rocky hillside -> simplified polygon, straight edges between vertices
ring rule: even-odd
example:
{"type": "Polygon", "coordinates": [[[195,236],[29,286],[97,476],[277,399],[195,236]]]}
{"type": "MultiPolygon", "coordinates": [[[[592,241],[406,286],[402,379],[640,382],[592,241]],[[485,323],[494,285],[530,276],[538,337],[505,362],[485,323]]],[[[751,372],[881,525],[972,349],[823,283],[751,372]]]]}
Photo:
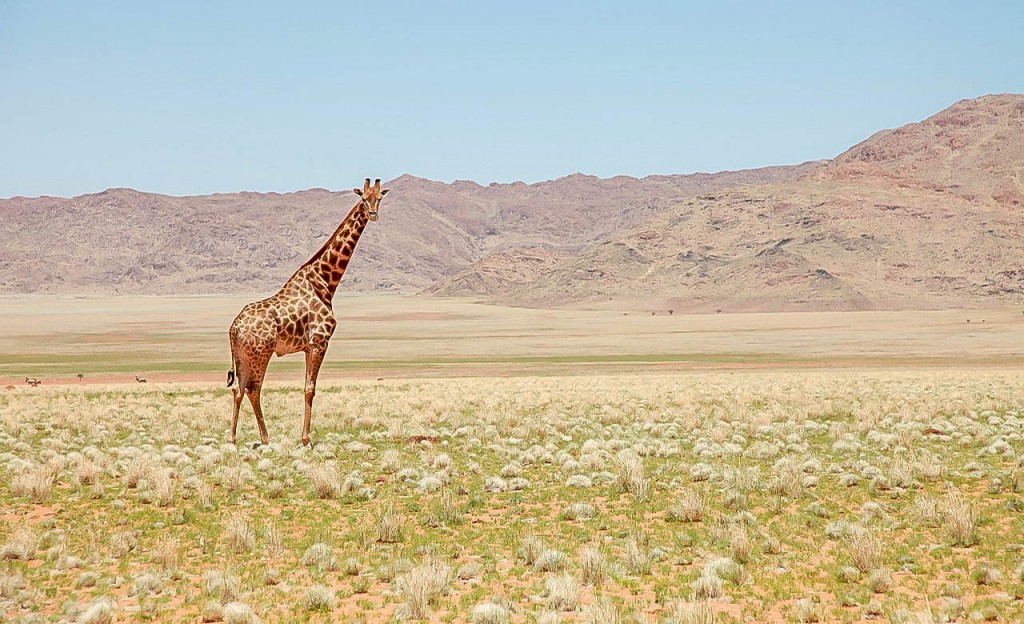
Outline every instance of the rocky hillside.
{"type": "MultiPolygon", "coordinates": [[[[350,190],[335,192],[320,189],[284,194],[237,193],[176,198],[124,189],[113,189],[72,198],[0,199],[0,294],[126,294],[263,292],[276,290],[330,235],[357,200],[350,190]]],[[[493,255],[528,249],[534,254],[575,254],[691,196],[729,188],[795,179],[814,168],[815,164],[724,173],[603,179],[578,174],[547,182],[481,185],[462,181],[446,184],[405,175],[388,183],[392,190],[382,205],[380,221],[368,225],[341,287],[350,291],[419,292],[493,255]]]]}
{"type": "Polygon", "coordinates": [[[975,202],[1020,206],[1024,201],[1024,95],[994,95],[976,99],[961,101],[922,122],[879,132],[831,161],[825,170],[827,177],[840,180],[870,179],[873,184],[884,183],[902,187],[913,187],[953,194],[975,202]]]}
{"type": "MultiPolygon", "coordinates": [[[[393,181],[378,222],[369,225],[341,288],[348,290],[482,297],[519,305],[609,305],[680,311],[922,308],[1024,305],[1024,95],[997,95],[959,102],[922,122],[880,132],[833,159],[796,166],[707,174],[600,179],[579,174],[537,184],[439,183],[406,175],[393,181]]],[[[172,197],[115,189],[73,198],[0,199],[0,294],[79,294],[272,292],[318,248],[355,202],[352,192],[317,189],[287,194],[240,193],[190,197],[172,197]]]]}
{"type": "Polygon", "coordinates": [[[512,279],[515,258],[507,255],[486,260],[432,290],[449,295],[485,291],[500,300],[525,305],[588,304],[628,300],[638,306],[689,311],[926,308],[1024,304],[1024,211],[1021,206],[1024,177],[1024,96],[1001,95],[960,102],[926,121],[879,133],[795,181],[726,190],[685,200],[580,254],[548,261],[541,273],[529,262],[522,274],[533,279],[512,279]],[[495,260],[501,262],[502,288],[495,288],[495,260]]]}

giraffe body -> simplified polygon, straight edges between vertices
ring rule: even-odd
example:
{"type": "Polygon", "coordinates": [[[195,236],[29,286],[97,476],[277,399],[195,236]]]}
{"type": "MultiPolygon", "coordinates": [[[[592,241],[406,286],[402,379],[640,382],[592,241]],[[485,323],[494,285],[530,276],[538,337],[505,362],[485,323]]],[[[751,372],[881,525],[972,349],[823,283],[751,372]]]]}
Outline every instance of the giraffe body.
{"type": "Polygon", "coordinates": [[[380,179],[372,187],[366,179],[363,189],[353,189],[362,198],[323,247],[292,276],[278,292],[270,297],[246,305],[234,320],[229,330],[233,369],[228,374],[228,385],[232,386],[234,402],[230,441],[235,442],[240,407],[244,397],[248,396],[253,409],[262,444],[269,442],[260,402],[261,387],[271,357],[303,352],[306,360],[305,410],[301,440],[307,446],[310,442],[310,425],[312,404],[319,370],[337,323],[332,310],[332,298],[367,222],[376,219],[379,201],[389,190],[380,188],[380,179]]]}

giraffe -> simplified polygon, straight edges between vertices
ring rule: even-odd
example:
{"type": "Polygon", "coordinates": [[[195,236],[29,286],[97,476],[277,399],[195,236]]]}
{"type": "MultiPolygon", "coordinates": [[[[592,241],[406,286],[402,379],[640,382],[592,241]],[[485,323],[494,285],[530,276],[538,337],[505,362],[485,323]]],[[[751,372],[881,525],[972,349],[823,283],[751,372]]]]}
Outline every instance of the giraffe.
{"type": "Polygon", "coordinates": [[[229,333],[233,367],[228,372],[227,384],[232,390],[234,403],[231,427],[230,442],[235,443],[240,407],[244,396],[248,396],[253,409],[262,445],[269,442],[260,402],[260,393],[267,366],[272,355],[282,356],[302,351],[305,355],[305,408],[301,439],[303,445],[310,446],[310,426],[312,406],[319,370],[329,342],[337,323],[332,311],[332,299],[367,222],[377,220],[379,202],[390,189],[381,188],[380,178],[371,186],[368,177],[362,189],[352,189],[361,199],[324,245],[288,279],[282,288],[271,297],[245,305],[231,325],[229,333]]]}

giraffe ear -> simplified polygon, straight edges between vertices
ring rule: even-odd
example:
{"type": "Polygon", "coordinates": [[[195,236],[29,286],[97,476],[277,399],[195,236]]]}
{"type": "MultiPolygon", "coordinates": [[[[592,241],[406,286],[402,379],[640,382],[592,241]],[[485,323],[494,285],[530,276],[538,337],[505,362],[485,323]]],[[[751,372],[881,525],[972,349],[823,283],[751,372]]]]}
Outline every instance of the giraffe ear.
{"type": "Polygon", "coordinates": [[[363,193],[362,189],[356,188],[354,188],[353,191],[356,194],[362,197],[363,193]]]}
{"type": "Polygon", "coordinates": [[[380,196],[382,197],[386,195],[390,190],[389,188],[385,188],[381,190],[380,196]]]}

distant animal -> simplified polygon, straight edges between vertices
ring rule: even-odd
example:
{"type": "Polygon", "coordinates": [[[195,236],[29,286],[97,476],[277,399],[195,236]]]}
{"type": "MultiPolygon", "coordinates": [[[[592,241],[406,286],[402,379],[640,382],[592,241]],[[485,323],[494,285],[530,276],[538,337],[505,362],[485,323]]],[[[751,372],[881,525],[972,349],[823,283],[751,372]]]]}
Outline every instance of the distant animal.
{"type": "Polygon", "coordinates": [[[40,379],[36,378],[26,378],[25,383],[33,387],[35,387],[41,384],[42,382],[40,379]]]}
{"type": "Polygon", "coordinates": [[[232,322],[229,332],[233,368],[227,372],[227,385],[232,388],[234,402],[230,436],[230,442],[235,444],[240,405],[247,395],[253,409],[262,445],[269,442],[260,401],[261,389],[271,355],[282,356],[302,351],[305,355],[305,407],[301,438],[303,445],[310,445],[311,412],[319,370],[337,323],[332,310],[333,296],[352,256],[356,245],[368,222],[377,220],[380,201],[390,190],[382,187],[378,178],[372,186],[367,178],[362,189],[352,189],[360,199],[324,245],[288,279],[280,291],[267,299],[247,304],[232,322]]]}
{"type": "Polygon", "coordinates": [[[136,374],[135,379],[138,383],[147,383],[147,379],[143,377],[140,377],[137,375],[136,374]]]}

